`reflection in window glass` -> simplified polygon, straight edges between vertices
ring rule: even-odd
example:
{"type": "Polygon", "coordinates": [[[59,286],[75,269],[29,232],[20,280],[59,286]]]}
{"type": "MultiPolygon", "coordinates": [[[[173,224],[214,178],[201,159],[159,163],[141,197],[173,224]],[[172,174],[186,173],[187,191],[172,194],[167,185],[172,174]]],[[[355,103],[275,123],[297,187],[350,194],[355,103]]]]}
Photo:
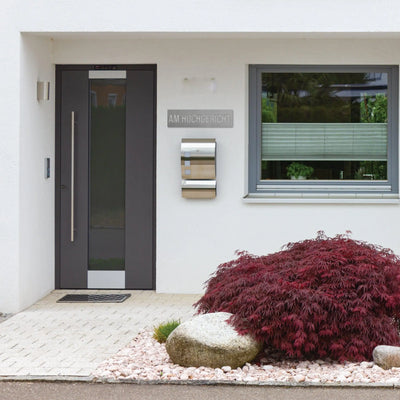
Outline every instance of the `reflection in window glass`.
{"type": "Polygon", "coordinates": [[[265,180],[278,179],[351,180],[387,180],[387,144],[388,132],[387,127],[388,111],[387,100],[388,74],[375,72],[359,73],[271,73],[262,73],[261,120],[261,179],[265,180]]]}
{"type": "Polygon", "coordinates": [[[90,81],[91,99],[90,128],[90,218],[89,241],[89,270],[125,270],[125,147],[126,108],[125,103],[126,83],[125,79],[95,79],[90,81]]]}

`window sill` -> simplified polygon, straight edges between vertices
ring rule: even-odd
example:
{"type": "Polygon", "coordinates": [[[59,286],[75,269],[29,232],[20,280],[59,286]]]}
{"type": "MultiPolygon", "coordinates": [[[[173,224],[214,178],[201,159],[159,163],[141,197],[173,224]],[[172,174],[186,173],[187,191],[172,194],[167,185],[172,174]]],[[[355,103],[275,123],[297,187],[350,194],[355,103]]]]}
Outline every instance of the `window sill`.
{"type": "Polygon", "coordinates": [[[243,202],[249,204],[263,204],[272,203],[281,204],[285,203],[322,204],[400,204],[400,199],[399,194],[385,194],[345,193],[250,193],[243,197],[243,202]]]}

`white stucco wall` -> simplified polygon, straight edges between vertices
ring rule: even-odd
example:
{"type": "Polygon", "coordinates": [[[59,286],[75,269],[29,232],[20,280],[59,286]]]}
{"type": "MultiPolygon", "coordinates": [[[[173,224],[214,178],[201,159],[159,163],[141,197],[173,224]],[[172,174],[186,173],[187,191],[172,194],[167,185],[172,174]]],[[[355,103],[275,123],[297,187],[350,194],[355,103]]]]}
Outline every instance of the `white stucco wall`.
{"type": "Polygon", "coordinates": [[[17,9],[18,15],[17,25],[22,31],[59,32],[67,31],[74,32],[201,32],[380,32],[398,32],[400,21],[397,0],[338,0],[334,1],[304,0],[173,0],[166,1],[158,0],[137,1],[125,0],[85,0],[78,3],[74,0],[61,0],[57,1],[47,0],[8,0],[17,9]]]}
{"type": "Polygon", "coordinates": [[[55,119],[54,67],[52,63],[52,43],[51,39],[23,36],[21,40],[20,108],[21,112],[20,127],[20,205],[19,222],[20,228],[19,235],[20,239],[19,298],[19,308],[25,308],[54,288],[54,147],[55,137],[54,133],[55,119]],[[50,101],[37,101],[36,81],[50,81],[50,101]],[[50,179],[45,179],[44,172],[44,157],[50,157],[51,173],[50,179]]]}
{"type": "Polygon", "coordinates": [[[247,147],[248,133],[247,106],[248,64],[400,64],[400,7],[397,0],[338,0],[334,2],[315,0],[221,0],[185,1],[181,0],[134,2],[127,0],[117,0],[111,4],[105,0],[86,0],[78,4],[73,0],[51,1],[3,0],[0,16],[0,69],[2,77],[0,103],[0,255],[0,311],[15,311],[25,307],[54,287],[54,65],[66,63],[156,63],[158,68],[157,167],[157,290],[161,292],[200,292],[202,284],[219,263],[232,258],[237,248],[260,254],[278,250],[286,242],[311,237],[321,228],[331,235],[351,229],[354,237],[385,245],[400,253],[399,205],[323,204],[246,204],[241,200],[247,191],[247,147]],[[218,144],[218,193],[215,201],[182,200],[180,191],[179,144],[182,137],[215,137],[218,144]],[[176,108],[234,109],[234,129],[167,129],[167,110],[176,108]],[[51,102],[37,104],[35,91],[37,79],[51,80],[51,102]],[[43,177],[43,160],[47,155],[52,159],[52,178],[46,182],[43,177]],[[216,78],[216,91],[208,90],[209,78],[216,78]]]}
{"type": "Polygon", "coordinates": [[[15,19],[14,10],[10,4],[4,4],[0,17],[0,67],[1,75],[0,118],[0,188],[1,192],[0,201],[0,305],[2,313],[18,309],[19,305],[19,185],[19,91],[19,62],[20,58],[19,49],[19,36],[16,32],[13,23],[15,19]]]}
{"type": "Polygon", "coordinates": [[[400,42],[396,40],[359,40],[257,39],[227,40],[207,39],[155,40],[54,40],[54,63],[156,63],[158,67],[157,152],[157,291],[162,292],[201,292],[202,284],[221,262],[231,259],[237,249],[263,254],[278,250],[285,243],[315,236],[318,229],[332,235],[352,229],[353,237],[384,245],[400,252],[400,244],[397,239],[397,221],[400,217],[400,205],[330,204],[244,204],[242,198],[247,192],[247,151],[248,131],[247,104],[248,80],[247,76],[248,64],[258,63],[273,64],[400,64],[400,42]],[[218,193],[216,200],[187,200],[180,196],[180,140],[184,137],[217,138],[217,171],[218,193]],[[167,128],[167,109],[234,109],[234,129],[205,129],[167,128]],[[209,88],[210,78],[215,78],[216,89],[213,93],[209,88]]]}

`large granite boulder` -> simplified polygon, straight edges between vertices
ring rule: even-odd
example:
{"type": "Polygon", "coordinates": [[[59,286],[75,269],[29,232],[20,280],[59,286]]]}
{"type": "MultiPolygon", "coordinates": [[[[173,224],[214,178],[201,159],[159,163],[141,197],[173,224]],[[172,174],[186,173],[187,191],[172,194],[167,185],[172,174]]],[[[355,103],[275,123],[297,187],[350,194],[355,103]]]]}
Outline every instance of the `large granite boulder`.
{"type": "Polygon", "coordinates": [[[384,369],[389,369],[393,367],[400,367],[400,347],[394,346],[380,345],[375,347],[373,351],[373,361],[379,366],[384,369]]]}
{"type": "Polygon", "coordinates": [[[177,364],[187,367],[198,367],[202,366],[216,368],[227,366],[234,368],[240,367],[254,358],[262,348],[262,344],[258,343],[250,335],[239,335],[231,325],[226,322],[233,314],[222,312],[206,314],[194,317],[190,320],[181,324],[171,333],[166,342],[166,349],[172,361],[177,364]]]}

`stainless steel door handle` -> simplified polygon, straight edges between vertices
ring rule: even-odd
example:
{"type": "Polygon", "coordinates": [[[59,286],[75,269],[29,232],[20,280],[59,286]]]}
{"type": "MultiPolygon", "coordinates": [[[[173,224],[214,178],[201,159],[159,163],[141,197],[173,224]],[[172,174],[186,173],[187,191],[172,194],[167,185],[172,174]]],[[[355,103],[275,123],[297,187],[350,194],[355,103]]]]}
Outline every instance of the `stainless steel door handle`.
{"type": "Polygon", "coordinates": [[[75,132],[75,114],[73,110],[71,113],[71,187],[71,221],[71,230],[70,235],[71,233],[70,241],[74,243],[74,188],[74,178],[75,156],[74,152],[75,132]]]}

